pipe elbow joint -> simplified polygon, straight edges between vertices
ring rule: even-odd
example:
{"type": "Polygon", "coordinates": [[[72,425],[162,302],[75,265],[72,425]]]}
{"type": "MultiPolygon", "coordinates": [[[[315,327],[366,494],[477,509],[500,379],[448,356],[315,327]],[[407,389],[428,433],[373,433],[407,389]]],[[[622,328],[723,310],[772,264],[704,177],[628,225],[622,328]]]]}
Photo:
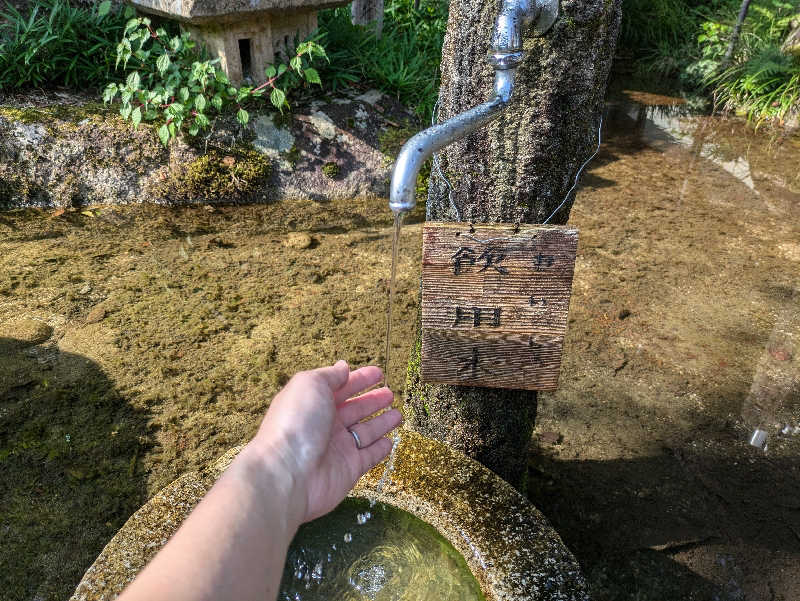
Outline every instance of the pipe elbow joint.
{"type": "Polygon", "coordinates": [[[489,62],[497,70],[515,69],[523,60],[523,33],[532,26],[536,35],[544,35],[552,26],[558,18],[559,10],[559,0],[504,0],[494,27],[489,54],[489,62]]]}

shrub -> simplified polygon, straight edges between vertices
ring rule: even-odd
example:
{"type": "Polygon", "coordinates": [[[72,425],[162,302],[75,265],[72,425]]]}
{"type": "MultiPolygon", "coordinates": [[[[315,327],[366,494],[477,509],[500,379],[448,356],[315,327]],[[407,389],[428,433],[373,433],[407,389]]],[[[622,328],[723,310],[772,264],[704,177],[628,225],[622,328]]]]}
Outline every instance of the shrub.
{"type": "Polygon", "coordinates": [[[111,9],[111,2],[107,0],[96,6],[85,8],[71,5],[68,0],[38,0],[25,14],[8,4],[0,16],[0,90],[47,85],[62,85],[74,87],[98,87],[116,78],[114,71],[114,49],[125,25],[126,13],[133,10],[115,11],[111,9]]]}
{"type": "Polygon", "coordinates": [[[746,112],[749,118],[758,121],[768,118],[782,118],[800,105],[800,63],[796,58],[782,53],[780,48],[792,20],[797,15],[797,8],[793,3],[780,0],[761,0],[751,5],[732,65],[720,72],[722,60],[727,46],[735,15],[730,12],[720,18],[703,22],[703,32],[699,38],[702,49],[702,59],[690,67],[702,78],[703,84],[713,91],[717,105],[727,109],[740,109],[746,112]]]}
{"type": "Polygon", "coordinates": [[[331,60],[322,75],[332,88],[356,81],[366,81],[413,109],[425,120],[429,120],[438,94],[441,50],[446,28],[448,4],[445,0],[426,0],[417,9],[413,0],[393,0],[386,5],[382,37],[377,38],[372,29],[351,25],[349,7],[333,9],[320,12],[320,32],[324,35],[331,60]]]}
{"type": "Polygon", "coordinates": [[[159,138],[165,146],[185,128],[191,136],[211,125],[210,117],[230,109],[236,109],[236,118],[244,126],[249,120],[246,104],[269,93],[270,102],[281,111],[288,106],[287,92],[303,83],[321,84],[319,73],[309,65],[316,57],[326,57],[325,49],[313,39],[300,43],[288,64],[270,65],[266,70],[267,81],[255,87],[247,85],[238,88],[232,85],[219,65],[220,59],[208,60],[186,32],[171,36],[162,28],[154,28],[149,18],[131,18],[125,26],[122,39],[117,46],[115,67],[120,65],[129,72],[124,84],[111,83],[105,88],[103,102],[110,103],[119,96],[121,102],[120,115],[137,127],[144,121],[163,121],[157,131],[159,138]]]}

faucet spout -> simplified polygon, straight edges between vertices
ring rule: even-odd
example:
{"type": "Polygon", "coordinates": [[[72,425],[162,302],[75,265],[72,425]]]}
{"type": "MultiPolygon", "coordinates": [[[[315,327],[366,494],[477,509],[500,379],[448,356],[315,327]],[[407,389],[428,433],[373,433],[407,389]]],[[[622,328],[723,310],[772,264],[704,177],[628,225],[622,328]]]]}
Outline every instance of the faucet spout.
{"type": "Polygon", "coordinates": [[[494,26],[489,56],[489,60],[495,70],[494,94],[490,100],[442,123],[431,127],[417,134],[405,143],[399,154],[394,168],[390,190],[390,209],[396,213],[412,211],[416,204],[416,181],[422,165],[434,153],[487,124],[499,116],[508,105],[513,93],[516,68],[523,59],[523,32],[532,26],[537,35],[544,35],[558,18],[559,0],[504,0],[494,26]]]}

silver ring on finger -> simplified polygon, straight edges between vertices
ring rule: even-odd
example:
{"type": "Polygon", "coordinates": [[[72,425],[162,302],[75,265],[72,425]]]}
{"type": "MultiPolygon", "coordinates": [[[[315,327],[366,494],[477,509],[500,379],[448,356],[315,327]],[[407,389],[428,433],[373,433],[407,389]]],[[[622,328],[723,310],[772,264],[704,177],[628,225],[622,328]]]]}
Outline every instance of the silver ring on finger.
{"type": "Polygon", "coordinates": [[[359,437],[357,433],[352,429],[347,428],[349,429],[348,430],[352,435],[354,439],[357,449],[361,450],[362,446],[362,445],[359,437]]]}

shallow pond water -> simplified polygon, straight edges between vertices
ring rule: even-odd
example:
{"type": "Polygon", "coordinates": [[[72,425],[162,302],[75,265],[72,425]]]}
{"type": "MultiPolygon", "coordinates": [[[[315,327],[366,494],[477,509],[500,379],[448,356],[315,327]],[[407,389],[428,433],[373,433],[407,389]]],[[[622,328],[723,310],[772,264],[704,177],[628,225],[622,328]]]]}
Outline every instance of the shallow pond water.
{"type": "Polygon", "coordinates": [[[361,499],[347,499],[333,512],[301,527],[291,544],[280,588],[279,601],[475,601],[484,600],[478,584],[461,555],[432,527],[409,513],[382,503],[373,504],[361,499]]]}
{"type": "MultiPolygon", "coordinates": [[[[612,99],[606,113],[602,149],[583,175],[569,222],[581,230],[559,391],[539,396],[536,441],[530,456],[528,494],[579,557],[597,599],[800,600],[800,435],[782,434],[781,422],[800,422],[800,296],[800,137],[754,129],[737,119],[686,116],[678,100],[636,95],[612,99]],[[753,426],[771,422],[768,453],[746,444],[753,426]]],[[[4,594],[11,600],[64,599],[103,546],[137,507],[184,471],[197,470],[253,434],[272,396],[293,372],[345,357],[354,365],[383,363],[392,227],[385,199],[324,203],[305,199],[262,206],[190,207],[116,206],[64,212],[29,211],[0,214],[0,452],[5,475],[0,488],[0,521],[8,533],[0,553],[4,594]]],[[[400,389],[415,330],[421,262],[419,215],[402,228],[393,322],[391,380],[400,389]]],[[[347,528],[357,544],[356,509],[346,515],[347,528]]]]}

